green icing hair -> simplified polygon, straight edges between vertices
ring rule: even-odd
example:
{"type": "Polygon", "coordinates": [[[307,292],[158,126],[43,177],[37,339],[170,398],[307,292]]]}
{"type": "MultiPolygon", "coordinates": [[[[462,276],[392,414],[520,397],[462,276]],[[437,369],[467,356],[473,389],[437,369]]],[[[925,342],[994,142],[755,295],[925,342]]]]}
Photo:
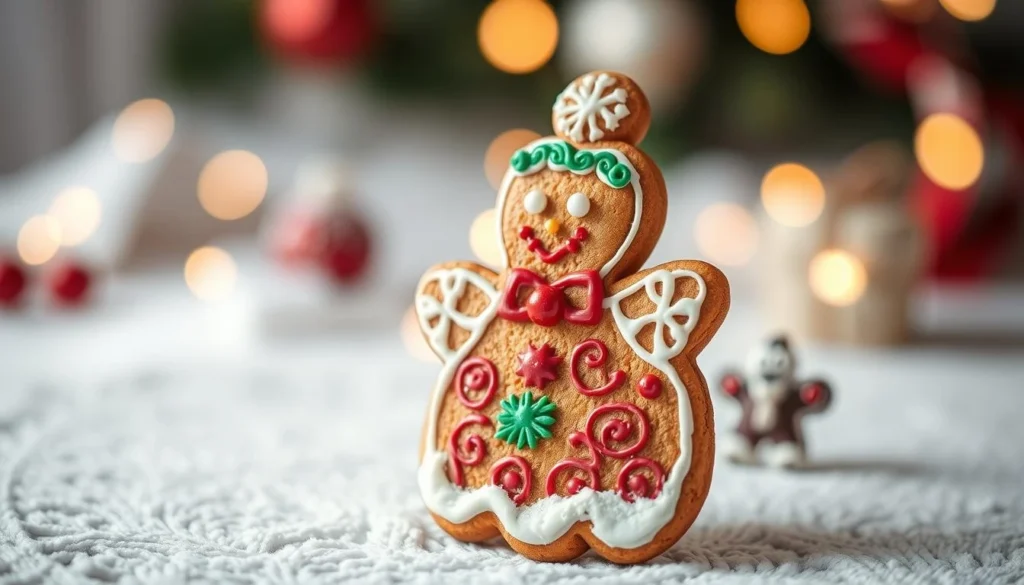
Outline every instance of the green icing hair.
{"type": "Polygon", "coordinates": [[[534,167],[546,161],[549,166],[556,170],[567,170],[581,174],[595,169],[601,181],[619,190],[629,184],[632,178],[632,169],[624,164],[610,151],[602,151],[578,150],[566,141],[553,141],[538,144],[529,150],[523,149],[516,152],[511,158],[510,167],[518,173],[524,174],[534,167]]]}

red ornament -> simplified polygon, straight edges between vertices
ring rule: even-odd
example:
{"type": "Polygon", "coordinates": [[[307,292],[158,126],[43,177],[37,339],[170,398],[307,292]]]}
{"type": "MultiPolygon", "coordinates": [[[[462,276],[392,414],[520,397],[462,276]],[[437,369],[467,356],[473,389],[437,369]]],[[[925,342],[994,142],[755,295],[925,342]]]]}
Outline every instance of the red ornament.
{"type": "Polygon", "coordinates": [[[639,381],[637,385],[638,393],[645,398],[650,399],[656,399],[660,394],[662,390],[662,382],[655,374],[645,374],[639,381]]]}
{"type": "Polygon", "coordinates": [[[302,266],[315,262],[320,254],[324,238],[324,226],[322,222],[310,214],[301,214],[295,213],[283,219],[275,228],[271,244],[273,254],[284,266],[302,266]]]}
{"type": "Polygon", "coordinates": [[[491,483],[505,489],[512,501],[518,506],[525,502],[530,494],[532,483],[532,470],[528,461],[518,456],[507,456],[494,463],[491,468],[491,483]]]}
{"type": "Polygon", "coordinates": [[[588,485],[581,479],[577,477],[572,477],[567,481],[566,486],[567,491],[569,495],[574,495],[588,485]]]}
{"type": "Polygon", "coordinates": [[[369,262],[371,250],[371,238],[368,230],[359,216],[351,211],[344,211],[329,219],[324,228],[323,249],[321,253],[321,265],[336,282],[343,284],[351,284],[363,275],[369,262]]]}
{"type": "Polygon", "coordinates": [[[735,396],[739,394],[742,385],[739,379],[733,375],[727,375],[722,382],[722,388],[729,396],[735,396]]]}
{"type": "Polygon", "coordinates": [[[518,491],[522,484],[522,477],[515,471],[509,470],[504,473],[501,484],[506,489],[512,491],[518,491]]]}
{"type": "Polygon", "coordinates": [[[562,362],[562,358],[557,356],[549,345],[545,343],[538,348],[530,342],[528,349],[518,355],[519,365],[515,373],[524,379],[525,384],[542,390],[548,382],[555,380],[557,377],[556,368],[562,362]]]}
{"type": "Polygon", "coordinates": [[[367,0],[263,0],[259,10],[260,24],[266,41],[279,53],[286,58],[297,61],[324,64],[351,60],[367,50],[375,35],[375,25],[371,3],[367,0]]]}
{"type": "Polygon", "coordinates": [[[560,321],[564,308],[564,296],[562,292],[549,285],[538,285],[527,298],[526,303],[527,314],[534,323],[546,327],[551,327],[560,321]]]}
{"type": "Polygon", "coordinates": [[[800,399],[806,404],[811,405],[817,403],[822,397],[823,393],[823,389],[821,385],[817,383],[812,383],[804,386],[800,391],[800,399]]]}
{"type": "Polygon", "coordinates": [[[58,304],[68,306],[81,304],[86,298],[90,287],[91,279],[90,273],[81,265],[69,261],[60,265],[49,274],[48,281],[48,286],[54,301],[58,304]]]}
{"type": "Polygon", "coordinates": [[[0,259],[0,307],[7,308],[15,307],[19,302],[24,291],[26,283],[26,277],[25,272],[21,266],[16,262],[8,259],[0,259]]]}

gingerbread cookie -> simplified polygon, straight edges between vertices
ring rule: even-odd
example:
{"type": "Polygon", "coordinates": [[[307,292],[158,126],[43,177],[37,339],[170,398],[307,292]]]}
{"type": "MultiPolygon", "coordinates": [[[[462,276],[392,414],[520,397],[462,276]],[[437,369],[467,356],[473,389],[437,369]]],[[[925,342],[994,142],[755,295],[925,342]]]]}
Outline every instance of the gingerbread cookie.
{"type": "Polygon", "coordinates": [[[444,363],[427,412],[418,481],[426,505],[440,526],[459,540],[478,541],[500,535],[517,551],[533,560],[569,560],[592,548],[604,558],[621,563],[641,562],[660,554],[675,543],[697,517],[709,488],[714,456],[713,416],[707,385],[694,360],[724,320],[729,304],[728,281],[717,268],[699,261],[676,261],[638,272],[659,238],[666,217],[666,190],[660,170],[638,147],[651,121],[647,99],[632,80],[614,72],[594,72],[574,80],[556,100],[552,111],[555,136],[538,139],[514,154],[497,196],[498,234],[505,261],[499,273],[471,263],[453,262],[433,267],[421,280],[414,303],[426,340],[444,363]]]}
{"type": "Polygon", "coordinates": [[[773,467],[798,468],[806,463],[806,446],[802,430],[802,420],[805,415],[824,412],[832,401],[832,388],[826,381],[816,378],[801,380],[796,379],[796,357],[786,336],[776,336],[752,348],[747,357],[746,375],[736,372],[728,372],[722,377],[720,385],[724,393],[738,402],[742,410],[740,421],[734,434],[723,437],[723,453],[735,463],[754,464],[765,463],[773,467]]]}

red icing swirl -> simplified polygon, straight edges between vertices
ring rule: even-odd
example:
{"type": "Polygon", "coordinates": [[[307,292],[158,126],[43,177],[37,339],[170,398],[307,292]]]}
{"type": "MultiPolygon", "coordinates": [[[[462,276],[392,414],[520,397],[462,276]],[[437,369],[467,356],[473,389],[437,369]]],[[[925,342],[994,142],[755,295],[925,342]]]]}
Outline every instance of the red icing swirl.
{"type": "Polygon", "coordinates": [[[585,428],[588,439],[593,442],[597,451],[606,456],[618,459],[626,459],[640,451],[646,444],[649,438],[650,430],[649,424],[645,413],[635,405],[627,403],[610,403],[595,408],[588,417],[585,428]],[[609,413],[617,414],[602,424],[598,437],[593,436],[594,427],[598,418],[609,413]],[[629,441],[636,434],[636,441],[623,447],[615,447],[611,443],[624,443],[629,441]],[[636,418],[635,423],[617,413],[629,414],[636,418]]]}
{"type": "Polygon", "coordinates": [[[455,390],[458,400],[469,409],[480,410],[489,404],[496,392],[498,383],[498,375],[495,365],[490,360],[480,357],[472,357],[465,360],[459,367],[455,376],[455,390]],[[475,400],[469,396],[469,392],[480,394],[475,400]]]}
{"type": "Polygon", "coordinates": [[[625,501],[632,503],[639,497],[648,498],[656,498],[663,489],[664,473],[660,465],[655,461],[641,457],[630,459],[623,465],[617,477],[616,484],[616,490],[625,501]],[[639,472],[646,469],[653,477],[654,481],[653,487],[645,474],[639,472]]]}
{"type": "Polygon", "coordinates": [[[452,482],[457,486],[464,487],[465,482],[463,466],[472,466],[479,465],[486,455],[487,450],[486,443],[480,435],[475,433],[470,435],[463,440],[460,439],[463,430],[470,425],[492,426],[491,422],[486,416],[474,413],[467,416],[456,425],[449,438],[447,449],[449,460],[449,470],[452,482]]]}
{"type": "Polygon", "coordinates": [[[518,456],[507,456],[494,463],[491,468],[491,484],[504,488],[512,500],[517,506],[525,502],[529,496],[532,485],[532,471],[529,462],[518,456]]]}
{"type": "Polygon", "coordinates": [[[593,442],[583,432],[575,431],[568,438],[569,445],[575,448],[587,447],[589,459],[566,457],[554,465],[547,476],[545,488],[547,497],[556,494],[558,475],[565,471],[576,472],[581,471],[587,475],[585,481],[574,473],[566,482],[566,488],[568,495],[575,495],[584,487],[589,487],[595,491],[599,490],[599,458],[593,442]]]}
{"type": "Polygon", "coordinates": [[[580,360],[589,368],[598,368],[604,365],[608,356],[607,346],[601,341],[596,339],[588,339],[576,345],[572,351],[570,361],[570,374],[573,384],[580,393],[592,397],[603,396],[615,390],[625,382],[626,378],[625,371],[617,370],[611,374],[601,386],[595,387],[590,387],[579,377],[578,370],[580,360]]]}

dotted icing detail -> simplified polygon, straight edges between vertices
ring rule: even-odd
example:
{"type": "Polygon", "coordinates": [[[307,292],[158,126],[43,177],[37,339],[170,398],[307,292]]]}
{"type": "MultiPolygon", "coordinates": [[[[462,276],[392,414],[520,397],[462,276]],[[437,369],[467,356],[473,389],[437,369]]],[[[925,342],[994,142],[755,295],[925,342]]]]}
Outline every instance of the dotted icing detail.
{"type": "Polygon", "coordinates": [[[621,189],[630,183],[632,176],[632,170],[609,151],[578,150],[566,141],[552,141],[538,144],[529,150],[523,149],[516,152],[512,157],[510,163],[511,168],[518,173],[525,174],[546,163],[551,168],[558,170],[568,170],[577,174],[585,174],[596,170],[601,181],[614,188],[621,189]]]}

